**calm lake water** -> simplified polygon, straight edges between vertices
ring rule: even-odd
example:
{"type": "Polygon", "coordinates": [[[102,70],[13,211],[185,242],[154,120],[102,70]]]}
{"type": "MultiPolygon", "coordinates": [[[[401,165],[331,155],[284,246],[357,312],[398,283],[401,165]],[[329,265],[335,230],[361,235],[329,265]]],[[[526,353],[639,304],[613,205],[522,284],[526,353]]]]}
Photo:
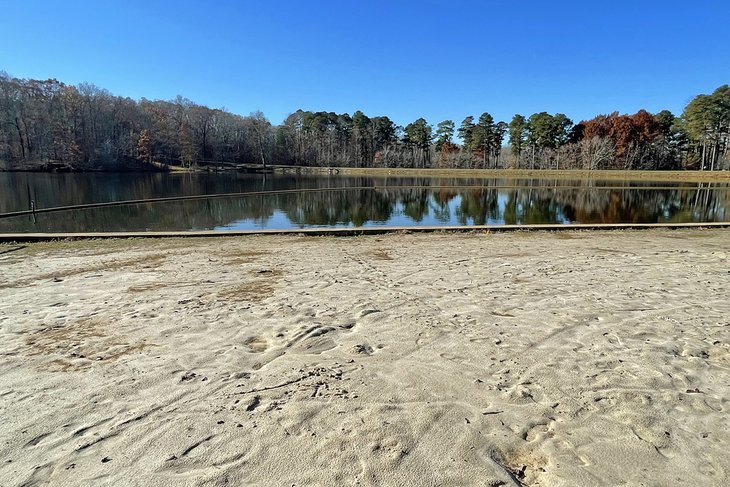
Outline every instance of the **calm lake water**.
{"type": "Polygon", "coordinates": [[[51,174],[47,173],[0,173],[0,213],[29,209],[29,199],[34,199],[37,209],[91,203],[169,197],[286,190],[297,190],[291,193],[207,198],[191,200],[135,204],[4,218],[0,217],[0,232],[64,232],[267,229],[319,227],[520,224],[706,222],[730,220],[730,187],[725,183],[652,183],[631,181],[475,179],[262,175],[227,173],[206,174],[124,173],[51,174]]]}

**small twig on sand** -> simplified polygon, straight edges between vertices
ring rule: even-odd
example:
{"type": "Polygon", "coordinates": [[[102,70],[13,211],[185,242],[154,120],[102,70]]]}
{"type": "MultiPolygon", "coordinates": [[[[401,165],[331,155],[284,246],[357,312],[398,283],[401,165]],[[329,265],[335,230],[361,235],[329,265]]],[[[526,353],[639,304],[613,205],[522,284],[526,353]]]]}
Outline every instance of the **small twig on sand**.
{"type": "Polygon", "coordinates": [[[0,255],[16,251],[26,248],[26,246],[20,246],[16,247],[5,250],[0,251],[0,255]]]}
{"type": "Polygon", "coordinates": [[[247,394],[267,391],[283,387],[297,383],[311,376],[310,374],[304,376],[273,386],[266,387],[254,389],[237,393],[242,395],[247,394]]]}

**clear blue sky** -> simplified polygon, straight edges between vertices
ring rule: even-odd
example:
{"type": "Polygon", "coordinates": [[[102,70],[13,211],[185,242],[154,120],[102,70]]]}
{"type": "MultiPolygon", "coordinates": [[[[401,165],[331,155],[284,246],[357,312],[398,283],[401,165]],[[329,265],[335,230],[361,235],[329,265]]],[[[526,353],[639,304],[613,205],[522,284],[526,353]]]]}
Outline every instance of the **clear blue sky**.
{"type": "Polygon", "coordinates": [[[359,108],[370,116],[387,115],[401,125],[422,116],[434,124],[449,117],[458,123],[467,115],[489,111],[499,120],[509,120],[514,113],[563,112],[576,121],[612,111],[633,112],[642,107],[654,112],[667,108],[678,114],[693,96],[730,82],[730,1],[544,1],[439,1],[433,0],[303,1],[89,1],[3,0],[0,9],[0,69],[21,78],[55,78],[68,83],[90,82],[121,96],[170,99],[180,94],[196,102],[242,114],[261,109],[275,124],[297,108],[351,113],[359,108]]]}

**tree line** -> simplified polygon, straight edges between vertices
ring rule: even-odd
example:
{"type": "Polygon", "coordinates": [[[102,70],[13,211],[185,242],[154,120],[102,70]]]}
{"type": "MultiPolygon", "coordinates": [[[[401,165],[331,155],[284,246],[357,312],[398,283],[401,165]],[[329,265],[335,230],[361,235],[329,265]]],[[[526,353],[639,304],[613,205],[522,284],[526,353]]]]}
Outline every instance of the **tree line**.
{"type": "Polygon", "coordinates": [[[495,120],[487,111],[476,117],[469,115],[459,125],[448,119],[434,125],[421,118],[401,127],[386,116],[369,117],[360,111],[350,114],[296,110],[280,125],[272,125],[260,111],[243,116],[197,104],[181,96],[171,101],[126,98],[89,84],[68,85],[56,80],[16,79],[0,71],[0,168],[39,168],[58,165],[79,169],[137,169],[145,167],[163,168],[172,165],[188,167],[213,163],[343,167],[629,169],[730,169],[730,87],[725,84],[710,94],[701,94],[692,99],[679,117],[666,110],[653,114],[643,109],[634,114],[611,113],[575,123],[564,114],[537,113],[527,116],[517,114],[508,122],[495,120]]]}

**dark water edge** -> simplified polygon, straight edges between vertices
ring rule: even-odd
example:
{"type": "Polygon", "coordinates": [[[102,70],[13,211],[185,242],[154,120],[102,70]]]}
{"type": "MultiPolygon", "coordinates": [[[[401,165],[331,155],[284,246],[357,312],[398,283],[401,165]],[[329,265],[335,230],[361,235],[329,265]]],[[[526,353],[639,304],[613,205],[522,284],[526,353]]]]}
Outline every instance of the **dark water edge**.
{"type": "Polygon", "coordinates": [[[0,175],[0,213],[28,209],[28,192],[38,208],[102,202],[167,197],[284,190],[327,189],[323,191],[213,198],[157,203],[147,203],[51,213],[0,219],[0,232],[61,232],[283,229],[317,227],[519,224],[709,222],[730,220],[730,189],[726,183],[658,183],[630,181],[500,179],[473,179],[283,175],[131,173],[80,174],[4,173],[0,175]]]}

